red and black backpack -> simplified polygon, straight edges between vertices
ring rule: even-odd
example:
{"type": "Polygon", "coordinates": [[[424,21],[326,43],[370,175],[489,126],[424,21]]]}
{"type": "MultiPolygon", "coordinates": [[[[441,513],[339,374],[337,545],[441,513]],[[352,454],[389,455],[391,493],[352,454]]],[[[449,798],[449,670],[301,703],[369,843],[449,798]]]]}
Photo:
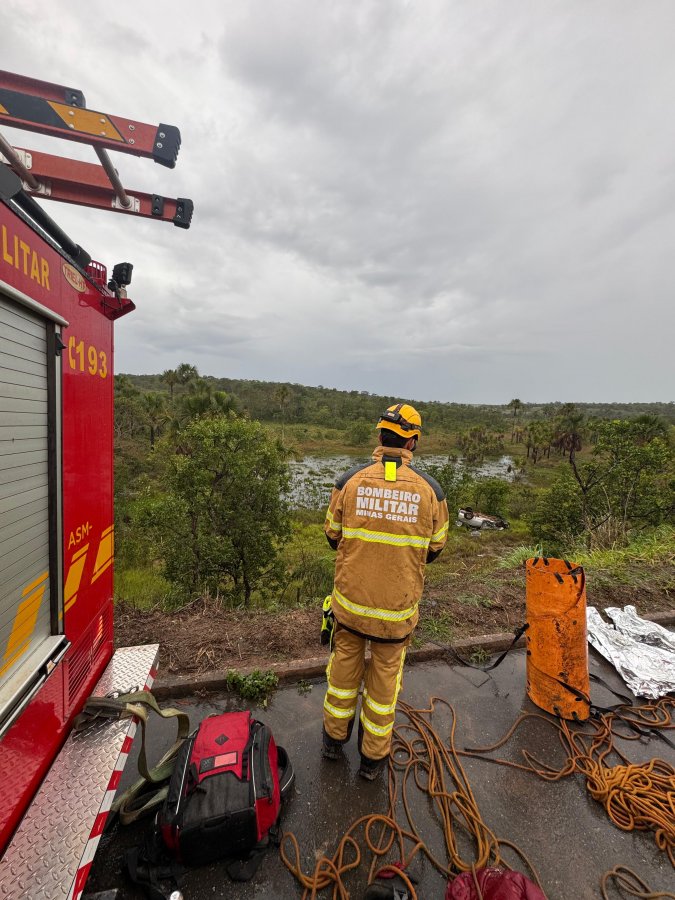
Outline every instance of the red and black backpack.
{"type": "Polygon", "coordinates": [[[260,851],[276,839],[282,804],[294,781],[294,773],[285,750],[277,746],[271,731],[267,726],[251,717],[250,711],[241,711],[207,717],[187,739],[179,751],[165,801],[157,816],[157,825],[166,846],[181,863],[199,865],[219,859],[245,860],[250,865],[239,872],[239,877],[251,876],[259,864],[260,851]]]}
{"type": "Polygon", "coordinates": [[[255,875],[269,846],[278,845],[282,805],[294,782],[294,772],[285,750],[277,746],[271,731],[266,725],[252,718],[249,710],[209,716],[185,739],[179,736],[173,771],[167,788],[157,791],[157,778],[145,777],[128,792],[131,796],[126,820],[132,821],[162,802],[153,827],[141,846],[132,848],[125,855],[127,871],[132,881],[142,887],[152,900],[164,900],[168,895],[165,884],[177,889],[186,866],[200,865],[221,859],[228,860],[227,871],[232,879],[245,882],[255,875]],[[147,794],[142,789],[155,782],[147,794]]]}

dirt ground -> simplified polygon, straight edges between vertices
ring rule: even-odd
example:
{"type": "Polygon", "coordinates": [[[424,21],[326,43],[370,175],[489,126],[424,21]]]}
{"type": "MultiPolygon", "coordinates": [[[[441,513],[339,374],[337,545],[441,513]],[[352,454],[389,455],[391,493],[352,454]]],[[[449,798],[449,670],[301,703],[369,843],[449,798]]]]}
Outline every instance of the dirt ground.
{"type": "MultiPolygon", "coordinates": [[[[224,609],[214,601],[199,600],[178,612],[169,612],[159,609],[142,611],[122,603],[116,604],[116,646],[150,643],[160,643],[160,669],[163,674],[184,674],[257,666],[263,669],[272,663],[315,657],[322,653],[319,637],[321,606],[270,612],[224,609]]],[[[453,572],[442,583],[427,586],[420,608],[420,621],[414,643],[421,644],[426,639],[448,643],[461,638],[513,630],[525,620],[525,582],[523,568],[463,576],[453,572]]],[[[588,603],[597,607],[635,605],[640,614],[675,609],[675,566],[661,566],[634,584],[611,583],[588,572],[587,587],[588,603]]]]}

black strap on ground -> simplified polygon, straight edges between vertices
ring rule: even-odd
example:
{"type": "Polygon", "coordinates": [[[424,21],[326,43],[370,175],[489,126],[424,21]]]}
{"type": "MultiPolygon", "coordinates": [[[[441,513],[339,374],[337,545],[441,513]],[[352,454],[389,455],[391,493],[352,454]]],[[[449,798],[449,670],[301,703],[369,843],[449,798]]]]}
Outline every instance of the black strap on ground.
{"type": "Polygon", "coordinates": [[[513,639],[510,645],[500,655],[496,660],[488,665],[474,664],[466,660],[450,645],[443,645],[436,642],[429,642],[441,647],[448,652],[452,657],[457,659],[463,666],[487,672],[497,668],[514,648],[522,636],[529,629],[529,624],[527,622],[515,630],[513,639]]]}
{"type": "Polygon", "coordinates": [[[622,705],[632,706],[634,702],[634,699],[629,697],[628,696],[617,691],[613,688],[601,677],[593,673],[589,673],[589,677],[590,681],[603,687],[616,697],[622,701],[622,705]]]}
{"type": "Polygon", "coordinates": [[[156,828],[152,828],[146,836],[142,844],[126,851],[125,856],[125,861],[127,872],[132,882],[143,889],[150,900],[166,900],[173,890],[178,890],[180,886],[180,881],[186,870],[177,860],[170,855],[159,833],[156,828]]]}
{"type": "MultiPolygon", "coordinates": [[[[591,717],[598,717],[602,715],[617,713],[621,709],[631,709],[634,704],[634,700],[615,690],[601,677],[593,673],[589,673],[589,680],[601,686],[618,698],[622,702],[605,707],[594,705],[585,693],[560,679],[555,679],[557,682],[576,697],[583,700],[589,704],[589,712],[591,717]]],[[[618,717],[622,722],[633,731],[643,737],[656,737],[675,750],[675,744],[661,730],[642,726],[624,717],[618,717]]]]}
{"type": "Polygon", "coordinates": [[[629,698],[625,695],[618,692],[612,688],[599,676],[589,672],[589,679],[595,683],[600,685],[622,701],[622,702],[608,706],[598,706],[592,703],[590,696],[562,679],[549,676],[557,683],[578,699],[583,701],[589,705],[589,715],[595,716],[612,713],[621,708],[633,706],[633,699],[629,698]]]}
{"type": "Polygon", "coordinates": [[[267,849],[274,842],[268,841],[258,846],[250,852],[246,858],[239,860],[233,860],[226,864],[226,871],[232,880],[238,882],[244,882],[249,881],[254,877],[261,865],[265,857],[267,849]]]}

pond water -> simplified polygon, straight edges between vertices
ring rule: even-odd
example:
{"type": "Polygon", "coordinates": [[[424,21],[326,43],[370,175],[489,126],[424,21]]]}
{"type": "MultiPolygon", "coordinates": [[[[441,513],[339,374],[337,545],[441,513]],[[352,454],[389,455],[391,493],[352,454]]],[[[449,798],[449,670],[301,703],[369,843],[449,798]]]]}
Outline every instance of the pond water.
{"type": "MultiPolygon", "coordinates": [[[[354,455],[339,455],[322,457],[314,456],[306,456],[300,461],[290,461],[291,481],[291,489],[288,496],[293,507],[317,509],[328,505],[332,488],[336,477],[356,465],[367,462],[370,458],[370,454],[354,455]]],[[[513,480],[513,459],[507,454],[498,459],[486,462],[475,468],[476,475],[480,477],[494,477],[513,480]]],[[[451,458],[446,454],[430,454],[428,455],[415,455],[414,464],[417,468],[424,469],[430,466],[444,466],[451,458]]],[[[464,464],[462,458],[453,461],[456,466],[460,467],[464,464]]]]}

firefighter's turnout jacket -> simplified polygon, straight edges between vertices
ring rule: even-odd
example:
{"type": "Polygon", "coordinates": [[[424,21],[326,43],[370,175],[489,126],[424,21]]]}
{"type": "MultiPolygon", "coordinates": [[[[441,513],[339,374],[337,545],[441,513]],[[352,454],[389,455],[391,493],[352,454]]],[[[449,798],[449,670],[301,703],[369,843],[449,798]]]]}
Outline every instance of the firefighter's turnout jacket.
{"type": "Polygon", "coordinates": [[[411,466],[412,454],[409,450],[379,446],[374,452],[372,462],[353,468],[337,479],[331,498],[325,524],[326,535],[337,551],[332,607],[336,620],[347,628],[360,634],[386,640],[401,640],[410,634],[418,621],[418,606],[423,589],[425,565],[429,554],[436,556],[447,542],[448,510],[442,488],[433,478],[411,466]]]}

